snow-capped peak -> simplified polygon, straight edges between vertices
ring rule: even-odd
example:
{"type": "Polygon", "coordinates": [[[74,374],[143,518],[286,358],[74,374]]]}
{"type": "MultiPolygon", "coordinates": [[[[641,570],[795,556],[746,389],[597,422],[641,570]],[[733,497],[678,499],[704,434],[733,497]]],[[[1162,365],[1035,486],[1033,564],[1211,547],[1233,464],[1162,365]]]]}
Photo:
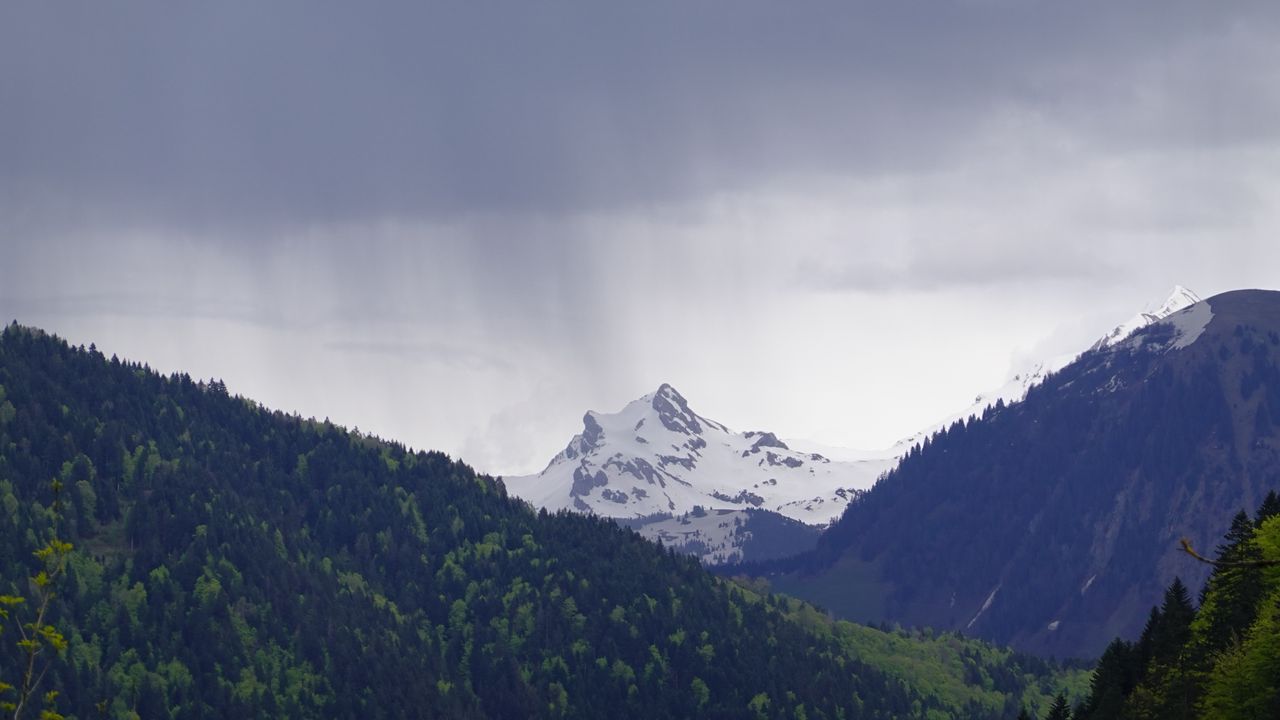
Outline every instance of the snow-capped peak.
{"type": "Polygon", "coordinates": [[[1138,330],[1168,317],[1201,301],[1200,297],[1190,290],[1180,285],[1176,285],[1168,298],[1156,310],[1143,310],[1099,339],[1090,349],[1094,350],[1109,347],[1124,340],[1138,330]]]}
{"type": "Polygon", "coordinates": [[[770,432],[754,431],[738,433],[692,410],[687,400],[668,383],[628,404],[617,413],[586,412],[582,430],[538,475],[504,478],[507,488],[514,494],[547,509],[568,508],[617,518],[639,518],[662,514],[683,515],[700,506],[706,510],[740,510],[751,508],[770,510],[810,524],[824,524],[837,517],[858,491],[869,487],[886,468],[889,461],[835,462],[821,455],[794,450],[770,432]]]}
{"type": "Polygon", "coordinates": [[[687,400],[669,384],[663,383],[654,394],[645,396],[660,423],[672,432],[690,435],[702,435],[705,426],[722,431],[728,431],[725,427],[715,422],[702,417],[690,410],[687,400]]]}
{"type": "Polygon", "coordinates": [[[1175,285],[1171,295],[1165,302],[1157,312],[1158,315],[1165,317],[1196,303],[1201,302],[1202,299],[1195,293],[1186,287],[1179,285],[1175,285]]]}

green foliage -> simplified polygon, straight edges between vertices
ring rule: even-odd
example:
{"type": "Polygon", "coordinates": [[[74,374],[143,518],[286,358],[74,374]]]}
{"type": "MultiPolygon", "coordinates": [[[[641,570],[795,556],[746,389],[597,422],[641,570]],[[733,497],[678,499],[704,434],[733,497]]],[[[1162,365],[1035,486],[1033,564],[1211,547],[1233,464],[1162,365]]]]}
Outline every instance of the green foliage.
{"type": "Polygon", "coordinates": [[[1045,716],[1045,720],[1071,720],[1071,710],[1066,698],[1064,695],[1060,694],[1055,697],[1047,715],[1045,716]]]}
{"type": "MultiPolygon", "coordinates": [[[[38,562],[36,574],[29,578],[31,601],[20,595],[0,595],[0,633],[4,630],[5,621],[13,620],[18,636],[16,643],[18,661],[12,683],[0,679],[0,710],[17,720],[36,710],[30,701],[48,672],[53,657],[64,655],[69,645],[64,635],[48,618],[51,604],[56,596],[57,587],[67,568],[72,545],[58,538],[56,527],[62,511],[61,498],[63,483],[55,478],[51,484],[53,499],[50,517],[53,525],[49,541],[32,553],[38,562]],[[22,609],[28,605],[32,606],[30,619],[24,621],[20,619],[22,609]]],[[[63,717],[55,709],[60,690],[52,690],[44,693],[39,715],[42,720],[59,720],[63,717]]]]}
{"type": "MultiPolygon", "coordinates": [[[[46,572],[35,587],[61,587],[48,604],[48,624],[62,635],[39,633],[36,642],[65,659],[50,664],[45,682],[67,714],[85,718],[336,717],[393,718],[619,717],[1011,718],[1030,685],[1058,687],[1052,669],[1023,667],[1017,678],[999,678],[1002,662],[975,661],[984,699],[971,704],[960,694],[964,682],[939,679],[924,693],[910,684],[926,674],[895,666],[849,639],[856,630],[813,622],[815,610],[711,576],[695,561],[655,546],[611,522],[567,513],[538,513],[506,494],[502,485],[439,453],[418,452],[322,422],[271,412],[228,393],[222,384],[161,375],[14,325],[0,334],[0,380],[15,411],[0,432],[0,595],[25,596],[15,579],[46,572]],[[31,566],[53,529],[54,514],[40,503],[40,477],[68,482],[67,533],[77,547],[57,546],[39,562],[63,557],[65,571],[31,566]]],[[[9,648],[0,668],[17,668],[18,648],[9,648]]],[[[31,608],[29,603],[0,601],[11,614],[31,608]]]]}
{"type": "Polygon", "coordinates": [[[962,716],[1010,717],[1022,706],[1036,710],[1047,708],[1055,695],[1060,694],[1070,700],[1082,700],[1087,696],[1090,673],[1084,670],[1066,670],[1040,658],[1024,655],[952,632],[937,633],[927,630],[909,631],[898,629],[870,627],[850,622],[834,620],[805,603],[789,599],[784,602],[787,615],[817,635],[836,639],[846,653],[901,679],[923,696],[962,716]]]}

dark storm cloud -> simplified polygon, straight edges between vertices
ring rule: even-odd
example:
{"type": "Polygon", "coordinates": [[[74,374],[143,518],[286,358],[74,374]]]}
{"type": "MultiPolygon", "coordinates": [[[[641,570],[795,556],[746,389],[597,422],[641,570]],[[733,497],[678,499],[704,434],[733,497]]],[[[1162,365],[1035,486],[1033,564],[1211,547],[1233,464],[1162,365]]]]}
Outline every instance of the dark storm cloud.
{"type": "Polygon", "coordinates": [[[1264,39],[1275,29],[1274,14],[1235,3],[1167,2],[1150,11],[1119,3],[834,4],[802,8],[776,3],[378,3],[13,3],[0,12],[0,208],[34,226],[57,221],[239,225],[352,222],[389,217],[449,217],[508,212],[561,214],[631,207],[755,185],[794,173],[864,174],[924,171],[966,151],[965,139],[1002,108],[1029,108],[1069,120],[1102,141],[1124,133],[1151,142],[1200,142],[1241,133],[1274,133],[1279,115],[1275,90],[1232,79],[1235,63],[1275,61],[1264,39]]]}
{"type": "Polygon", "coordinates": [[[578,428],[582,410],[614,408],[670,379],[719,419],[841,442],[889,443],[955,410],[996,377],[1012,348],[1028,349],[1064,318],[1101,317],[1095,336],[1176,282],[1207,294],[1240,286],[1275,286],[1280,226],[1280,7],[1273,2],[975,0],[952,2],[507,2],[66,2],[0,1],[0,320],[15,318],[166,368],[221,378],[266,405],[334,418],[500,470],[540,468],[578,428]]]}

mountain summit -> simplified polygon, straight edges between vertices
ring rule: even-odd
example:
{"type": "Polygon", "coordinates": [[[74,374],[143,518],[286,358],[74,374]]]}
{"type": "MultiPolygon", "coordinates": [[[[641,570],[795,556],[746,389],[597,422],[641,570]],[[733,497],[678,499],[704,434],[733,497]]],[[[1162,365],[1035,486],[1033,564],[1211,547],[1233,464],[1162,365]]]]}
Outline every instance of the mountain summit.
{"type": "Polygon", "coordinates": [[[1143,311],[1118,326],[1096,342],[1090,349],[1099,349],[1108,347],[1122,341],[1130,335],[1140,329],[1168,317],[1201,301],[1200,297],[1190,290],[1180,285],[1176,285],[1168,298],[1154,311],[1143,311]]]}
{"type": "Polygon", "coordinates": [[[503,479],[510,492],[548,510],[568,509],[622,519],[654,519],[692,514],[725,524],[720,541],[738,526],[723,513],[751,510],[769,511],[808,525],[824,525],[839,516],[856,493],[870,486],[892,461],[838,462],[819,454],[792,450],[771,431],[736,432],[694,411],[684,396],[667,383],[627,405],[616,413],[586,412],[582,429],[540,474],[503,479]]]}

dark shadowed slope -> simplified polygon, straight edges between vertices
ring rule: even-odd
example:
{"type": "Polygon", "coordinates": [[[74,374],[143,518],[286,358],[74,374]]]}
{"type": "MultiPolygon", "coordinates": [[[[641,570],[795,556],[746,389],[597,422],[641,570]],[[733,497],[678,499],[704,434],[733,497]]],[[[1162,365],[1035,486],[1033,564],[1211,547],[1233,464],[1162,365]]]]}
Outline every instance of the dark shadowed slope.
{"type": "Polygon", "coordinates": [[[1207,570],[1177,551],[1177,539],[1185,535],[1204,547],[1239,509],[1256,506],[1266,492],[1280,486],[1280,292],[1236,291],[1211,298],[1144,329],[1115,346],[1089,352],[1030,392],[1025,402],[990,410],[983,419],[956,425],[932,438],[849,510],[821,540],[818,551],[791,565],[801,570],[774,577],[776,586],[860,619],[883,617],[907,623],[957,629],[1026,649],[1061,656],[1096,656],[1113,636],[1134,636],[1174,575],[1198,588],[1207,570]]]}

